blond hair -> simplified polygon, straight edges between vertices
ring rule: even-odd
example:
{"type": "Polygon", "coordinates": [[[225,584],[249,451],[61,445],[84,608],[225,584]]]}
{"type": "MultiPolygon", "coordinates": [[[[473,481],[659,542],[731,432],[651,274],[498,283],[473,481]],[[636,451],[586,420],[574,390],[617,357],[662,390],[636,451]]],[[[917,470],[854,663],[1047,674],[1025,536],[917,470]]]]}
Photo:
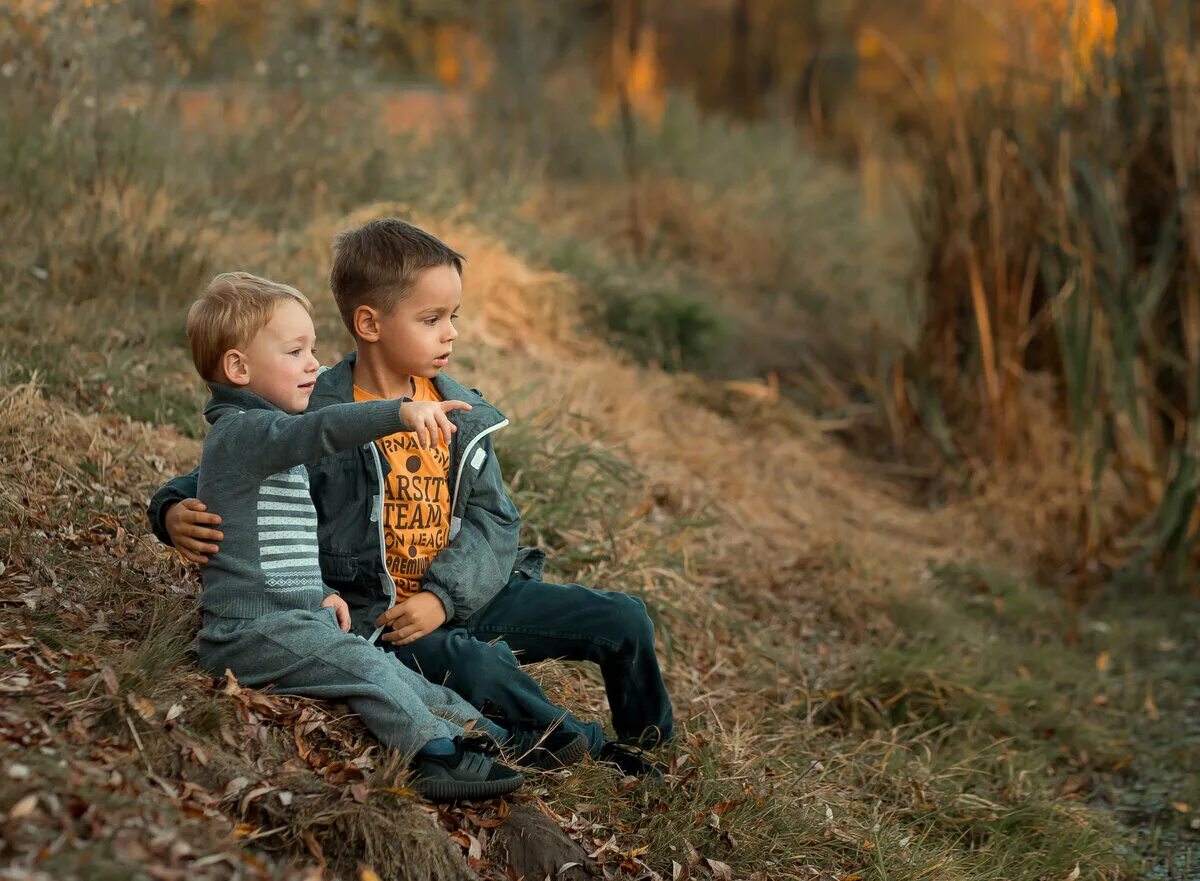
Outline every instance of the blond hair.
{"type": "Polygon", "coordinates": [[[223,355],[231,349],[245,348],[272,318],[279,303],[296,300],[311,316],[312,308],[310,301],[295,288],[244,272],[225,272],[214,277],[200,297],[190,306],[185,329],[190,343],[193,362],[199,374],[208,382],[227,382],[221,364],[223,355]]]}

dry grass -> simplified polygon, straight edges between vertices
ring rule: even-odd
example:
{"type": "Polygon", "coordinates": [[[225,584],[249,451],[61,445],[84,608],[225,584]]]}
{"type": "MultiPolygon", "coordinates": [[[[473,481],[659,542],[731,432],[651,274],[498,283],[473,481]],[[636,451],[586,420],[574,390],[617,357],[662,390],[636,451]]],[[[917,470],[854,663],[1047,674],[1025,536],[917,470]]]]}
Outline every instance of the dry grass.
{"type": "MultiPolygon", "coordinates": [[[[805,416],[784,403],[749,402],[718,385],[636,366],[576,331],[577,293],[569,278],[528,268],[495,240],[468,227],[417,217],[469,256],[460,376],[500,402],[517,424],[499,444],[519,499],[541,505],[534,528],[559,554],[558,576],[640,593],[654,609],[663,639],[665,668],[683,732],[665,788],[632,787],[591,766],[532,788],[558,823],[620,877],[671,876],[674,862],[694,877],[720,876],[726,863],[737,877],[987,878],[1065,872],[1078,860],[1100,876],[1115,876],[1121,863],[1099,842],[1104,820],[1075,805],[1056,805],[1039,784],[1004,788],[1009,768],[986,744],[995,735],[967,720],[979,712],[971,686],[916,659],[900,675],[886,671],[894,659],[853,672],[881,644],[910,634],[897,612],[929,590],[930,563],[972,559],[989,550],[968,509],[925,512],[906,504],[888,485],[868,477],[805,416]],[[537,478],[569,464],[592,469],[591,500],[548,494],[537,478]],[[625,481],[604,480],[605,461],[624,469],[625,481]]],[[[75,714],[95,726],[71,741],[67,716],[51,725],[44,745],[71,762],[120,762],[131,815],[137,798],[151,799],[183,848],[137,846],[103,855],[113,865],[207,866],[219,878],[232,860],[265,875],[321,856],[343,876],[361,858],[378,868],[411,872],[412,851],[384,830],[418,809],[386,792],[395,778],[351,721],[334,727],[318,762],[306,761],[294,738],[331,712],[297,701],[216,695],[190,664],[186,646],[195,585],[144,536],[139,507],[155,482],[192,464],[199,446],[173,433],[113,416],[79,416],[26,386],[8,388],[3,419],[6,586],[19,579],[17,639],[31,652],[83,652],[95,658],[76,675],[90,702],[75,714]],[[62,633],[102,612],[104,626],[80,644],[62,633]],[[256,761],[229,747],[229,732],[267,749],[256,761]],[[195,822],[183,820],[190,799],[201,804],[195,822]],[[82,525],[46,532],[63,515],[82,525]],[[115,690],[105,685],[105,665],[117,676],[115,690]],[[278,801],[278,790],[294,794],[290,809],[278,801]],[[44,603],[67,590],[70,603],[44,603]],[[176,702],[185,712],[163,723],[176,702]]],[[[278,240],[265,259],[258,238],[217,243],[218,265],[289,265],[288,278],[314,290],[331,233],[365,216],[398,210],[385,203],[345,217],[324,217],[278,240]]],[[[11,857],[22,865],[66,830],[73,845],[53,851],[60,876],[78,876],[96,855],[48,796],[39,795],[11,857]]],[[[586,716],[602,708],[595,672],[544,665],[538,674],[557,697],[586,716]]],[[[489,827],[458,813],[441,817],[467,847],[489,827]]],[[[38,698],[28,695],[6,731],[31,724],[38,698]]],[[[34,786],[7,786],[0,808],[14,811],[34,786]]],[[[317,295],[319,323],[331,333],[337,322],[328,298],[317,295]]],[[[96,798],[90,783],[59,783],[81,800],[96,798]]]]}
{"type": "MultiPolygon", "coordinates": [[[[396,142],[315,100],[290,111],[264,106],[258,122],[211,139],[180,138],[170,115],[112,109],[90,52],[128,34],[117,26],[82,44],[81,64],[52,69],[27,89],[3,84],[14,124],[0,132],[0,204],[20,215],[0,249],[0,600],[5,606],[0,715],[2,856],[12,871],[61,877],[363,877],[359,861],[387,877],[506,876],[488,842],[509,807],[429,812],[404,795],[402,774],[338,708],[210,685],[191,662],[196,579],[148,539],[141,509],[154,484],[195,464],[202,390],[191,377],[180,331],[183,306],[208,272],[240,267],[294,283],[314,297],[323,351],[330,360],[350,345],[325,290],[332,233],[372,215],[403,214],[467,252],[467,298],[454,373],[499,402],[515,422],[496,442],[532,537],[552,551],[554,576],[639,593],[653,608],[681,730],[664,787],[634,785],[593,764],[533,782],[519,800],[557,823],[615,878],[1021,879],[1128,876],[1127,835],[1091,804],[1139,760],[1120,765],[1154,665],[1132,657],[1118,679],[1095,668],[1096,641],[1063,649],[1054,601],[971,573],[967,562],[1006,550],[1020,561],[1029,529],[997,532],[968,501],[931,513],[832,441],[827,421],[779,397],[777,387],[662,372],[584,332],[598,291],[662,296],[664,323],[692,314],[692,296],[739,307],[744,283],[750,310],[782,321],[850,290],[853,309],[810,309],[814,347],[851,337],[846,375],[833,359],[811,374],[824,413],[853,424],[864,406],[854,396],[878,379],[855,353],[874,352],[873,305],[896,300],[894,237],[861,223],[853,185],[766,128],[722,131],[667,118],[650,178],[652,258],[620,253],[623,193],[588,179],[575,186],[481,168],[469,136],[425,151],[396,142]],[[754,180],[732,179],[746,154],[762,160],[754,180]],[[776,281],[792,305],[769,311],[776,281]]],[[[542,664],[537,673],[556,697],[586,716],[605,714],[595,670],[542,664]]],[[[1155,690],[1164,720],[1187,718],[1186,676],[1175,690],[1155,690]]],[[[44,45],[73,59],[77,42],[52,30],[44,45]]],[[[1167,801],[1135,816],[1167,827],[1167,801]]]]}
{"type": "MultiPolygon", "coordinates": [[[[1193,439],[1197,421],[1197,257],[1196,150],[1200,121],[1196,87],[1200,61],[1191,6],[1134,1],[1092,4],[1112,17],[1113,42],[1058,56],[1050,68],[1012,64],[987,87],[941,91],[914,78],[923,109],[908,126],[909,141],[922,167],[923,193],[915,212],[925,261],[925,319],[920,339],[897,370],[891,391],[899,411],[937,437],[947,452],[972,461],[975,481],[1006,493],[1026,487],[1022,501],[1047,528],[1038,551],[1047,576],[1069,581],[1077,604],[1105,581],[1154,579],[1181,590],[1191,586],[1200,548],[1195,510],[1198,481],[1193,439]]],[[[1029,35],[1025,16],[996,14],[1014,47],[1029,35]]]]}

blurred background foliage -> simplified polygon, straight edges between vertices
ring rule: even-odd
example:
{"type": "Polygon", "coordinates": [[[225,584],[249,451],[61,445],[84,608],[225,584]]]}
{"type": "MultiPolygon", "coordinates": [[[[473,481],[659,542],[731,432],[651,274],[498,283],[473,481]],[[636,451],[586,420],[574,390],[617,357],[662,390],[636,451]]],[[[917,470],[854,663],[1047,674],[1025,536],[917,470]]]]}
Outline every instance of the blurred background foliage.
{"type": "MultiPolygon", "coordinates": [[[[821,415],[824,425],[928,502],[973,492],[995,508],[1000,540],[1038,549],[1036,564],[1083,601],[1098,582],[1190,586],[1197,559],[1200,202],[1200,69],[1194,5],[1177,0],[787,0],[432,2],[428,0],[15,0],[0,10],[0,206],[10,223],[0,256],[8,381],[34,371],[72,389],[79,402],[187,425],[195,404],[183,362],[176,390],[146,378],[163,341],[178,342],[177,313],[221,257],[221,240],[301,229],[310,218],[385,200],[477,222],[533,262],[567,274],[589,294],[583,316],[594,332],[638,360],[790,396],[821,415]],[[95,346],[96,327],[118,327],[119,345],[95,346]],[[70,314],[44,312],[47,302],[72,303],[70,314]]],[[[261,272],[319,265],[320,255],[299,254],[285,267],[264,243],[261,272]]]]}

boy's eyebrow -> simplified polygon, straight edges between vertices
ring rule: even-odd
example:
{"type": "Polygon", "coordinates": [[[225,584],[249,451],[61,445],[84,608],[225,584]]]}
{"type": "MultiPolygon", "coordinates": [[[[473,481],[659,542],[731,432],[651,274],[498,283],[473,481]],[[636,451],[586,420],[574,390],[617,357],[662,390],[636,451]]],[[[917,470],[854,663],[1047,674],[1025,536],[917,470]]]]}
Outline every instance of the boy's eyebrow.
{"type": "Polygon", "coordinates": [[[437,314],[448,311],[453,313],[459,311],[463,302],[460,300],[453,308],[449,309],[439,306],[429,306],[419,312],[418,315],[437,314]]]}

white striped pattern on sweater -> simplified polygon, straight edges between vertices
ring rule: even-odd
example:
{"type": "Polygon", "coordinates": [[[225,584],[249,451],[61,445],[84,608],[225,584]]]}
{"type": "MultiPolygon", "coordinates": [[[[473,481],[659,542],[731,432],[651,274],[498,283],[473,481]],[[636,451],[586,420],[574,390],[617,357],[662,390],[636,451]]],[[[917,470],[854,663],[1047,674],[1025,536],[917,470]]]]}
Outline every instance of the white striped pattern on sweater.
{"type": "Polygon", "coordinates": [[[307,471],[302,465],[273,475],[260,484],[257,511],[260,568],[264,573],[267,591],[293,593],[308,590],[324,592],[319,565],[317,537],[317,515],[311,499],[307,471]]]}

